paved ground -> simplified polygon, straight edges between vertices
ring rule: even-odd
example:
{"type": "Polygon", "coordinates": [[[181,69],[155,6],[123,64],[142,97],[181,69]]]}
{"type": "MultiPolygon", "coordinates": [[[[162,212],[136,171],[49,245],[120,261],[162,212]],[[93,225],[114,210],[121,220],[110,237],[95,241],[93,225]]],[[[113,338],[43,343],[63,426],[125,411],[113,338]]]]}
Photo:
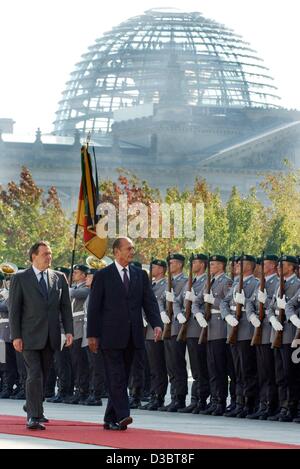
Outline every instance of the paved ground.
{"type": "MultiPolygon", "coordinates": [[[[216,417],[197,415],[157,412],[134,410],[132,414],[135,428],[140,428],[196,434],[250,439],[288,444],[295,444],[300,445],[300,425],[293,423],[287,423],[252,421],[244,419],[231,419],[223,417],[216,417]]],[[[92,407],[73,405],[45,403],[45,414],[49,418],[74,421],[97,422],[102,423],[106,399],[103,407],[92,407]]],[[[0,448],[58,448],[96,448],[93,446],[51,441],[42,439],[21,437],[0,434],[0,448]]],[[[0,414],[24,416],[25,425],[25,415],[22,409],[23,401],[0,400],[0,414]]]]}

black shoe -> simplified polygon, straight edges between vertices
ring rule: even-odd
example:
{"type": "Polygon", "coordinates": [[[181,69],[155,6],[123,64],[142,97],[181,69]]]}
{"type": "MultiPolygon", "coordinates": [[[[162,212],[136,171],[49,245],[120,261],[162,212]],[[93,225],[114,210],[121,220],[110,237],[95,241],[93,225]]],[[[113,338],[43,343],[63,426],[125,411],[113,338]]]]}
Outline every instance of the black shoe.
{"type": "Polygon", "coordinates": [[[25,392],[24,390],[20,390],[17,394],[13,395],[10,396],[10,399],[17,400],[24,400],[26,399],[25,392]]]}
{"type": "Polygon", "coordinates": [[[138,398],[131,398],[131,400],[129,406],[130,409],[138,409],[141,404],[141,400],[138,398]]]}
{"type": "Polygon", "coordinates": [[[46,402],[51,403],[61,403],[68,397],[63,395],[58,394],[57,395],[50,397],[52,398],[48,398],[47,397],[46,402]]]}
{"type": "Polygon", "coordinates": [[[103,404],[102,399],[100,397],[96,396],[90,395],[85,401],[84,405],[91,406],[102,406],[103,404]]]}
{"type": "Polygon", "coordinates": [[[103,426],[104,430],[120,431],[124,431],[127,430],[127,426],[123,426],[121,427],[118,423],[112,422],[104,422],[103,426]]]}
{"type": "Polygon", "coordinates": [[[226,408],[226,405],[224,404],[217,404],[217,406],[215,410],[210,414],[213,416],[223,416],[226,408]]]}
{"type": "Polygon", "coordinates": [[[173,406],[175,403],[175,401],[171,401],[168,405],[163,405],[156,410],[164,412],[168,411],[169,407],[173,406]]]}
{"type": "Polygon", "coordinates": [[[183,408],[178,409],[178,412],[181,413],[192,413],[193,411],[197,406],[197,404],[195,403],[191,403],[190,405],[183,408]]]}
{"type": "Polygon", "coordinates": [[[185,401],[174,401],[173,404],[168,407],[167,412],[176,412],[180,409],[184,409],[186,407],[185,405],[185,401]]]}
{"type": "Polygon", "coordinates": [[[217,407],[217,403],[212,403],[210,406],[205,409],[200,411],[199,413],[202,415],[210,415],[214,412],[216,411],[217,407]]]}
{"type": "Polygon", "coordinates": [[[233,417],[233,418],[237,417],[237,415],[243,411],[243,406],[239,404],[237,404],[235,408],[229,411],[226,410],[226,412],[224,414],[225,417],[233,417]]]}
{"type": "Polygon", "coordinates": [[[11,396],[12,394],[13,393],[8,390],[3,390],[0,394],[0,399],[9,399],[11,396]]]}
{"type": "Polygon", "coordinates": [[[273,415],[272,415],[268,417],[267,418],[268,421],[279,421],[279,419],[281,415],[281,410],[279,411],[273,415]]]}
{"type": "Polygon", "coordinates": [[[30,430],[44,430],[47,428],[42,424],[41,424],[37,418],[31,418],[27,421],[26,426],[26,428],[30,430]]]}
{"type": "Polygon", "coordinates": [[[259,407],[259,409],[255,412],[246,416],[247,419],[255,420],[260,419],[261,416],[263,418],[260,420],[265,420],[264,416],[266,416],[268,412],[267,407],[265,404],[261,404],[259,407]]]}
{"type": "Polygon", "coordinates": [[[78,405],[78,404],[80,400],[80,396],[78,394],[74,394],[74,395],[64,398],[62,402],[66,404],[74,405],[78,405]]]}
{"type": "Polygon", "coordinates": [[[44,415],[41,416],[43,417],[39,417],[38,420],[40,423],[49,423],[49,419],[44,415]]]}
{"type": "Polygon", "coordinates": [[[133,420],[131,416],[126,416],[128,417],[125,417],[118,422],[118,424],[120,428],[120,430],[125,429],[127,429],[127,426],[133,423],[133,420]]]}
{"type": "Polygon", "coordinates": [[[192,414],[198,414],[202,411],[205,411],[207,409],[207,405],[206,401],[199,401],[197,404],[197,405],[193,411],[192,410],[192,414]]]}
{"type": "Polygon", "coordinates": [[[284,411],[281,411],[280,415],[278,420],[281,422],[291,422],[293,421],[293,417],[292,413],[290,409],[284,409],[284,411]]]}
{"type": "Polygon", "coordinates": [[[89,396],[87,395],[80,395],[80,397],[78,403],[80,405],[86,405],[86,403],[88,399],[89,396]]]}

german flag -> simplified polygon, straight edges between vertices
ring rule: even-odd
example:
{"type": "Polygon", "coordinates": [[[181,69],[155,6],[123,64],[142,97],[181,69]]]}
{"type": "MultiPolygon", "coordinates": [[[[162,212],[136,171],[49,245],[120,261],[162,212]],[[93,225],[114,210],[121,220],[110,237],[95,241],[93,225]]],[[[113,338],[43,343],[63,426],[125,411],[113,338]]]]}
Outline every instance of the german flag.
{"type": "Polygon", "coordinates": [[[96,184],[93,177],[93,172],[91,158],[90,154],[88,150],[88,145],[83,145],[81,149],[81,169],[82,173],[78,203],[77,218],[76,224],[83,228],[83,236],[84,246],[86,250],[99,259],[101,259],[105,254],[107,246],[107,239],[99,238],[96,232],[96,227],[99,217],[96,212],[99,201],[99,191],[97,169],[95,161],[95,168],[96,184]]]}

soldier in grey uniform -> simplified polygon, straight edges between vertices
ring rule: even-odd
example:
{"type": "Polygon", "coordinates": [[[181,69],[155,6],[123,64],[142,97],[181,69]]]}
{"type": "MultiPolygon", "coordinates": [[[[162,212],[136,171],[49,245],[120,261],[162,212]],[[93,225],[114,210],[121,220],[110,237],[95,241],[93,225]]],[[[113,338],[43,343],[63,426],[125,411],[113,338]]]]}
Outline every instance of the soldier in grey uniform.
{"type": "Polygon", "coordinates": [[[244,418],[248,415],[253,413],[255,408],[258,387],[257,378],[256,356],[255,349],[250,346],[254,331],[254,327],[257,327],[258,321],[254,314],[249,321],[245,309],[246,301],[250,299],[257,288],[259,281],[253,274],[256,264],[256,257],[249,255],[243,255],[243,262],[244,266],[243,277],[244,281],[243,285],[243,289],[241,293],[237,292],[237,284],[233,285],[226,297],[221,301],[220,308],[222,316],[226,321],[228,325],[227,337],[229,337],[233,327],[238,326],[238,330],[237,341],[233,353],[233,358],[237,380],[241,382],[237,387],[237,403],[235,409],[224,414],[225,416],[244,418]],[[242,304],[242,313],[239,322],[236,317],[237,304],[242,304]]]}
{"type": "MultiPolygon", "coordinates": [[[[188,392],[187,379],[187,367],[185,357],[186,347],[186,343],[176,341],[181,325],[181,324],[176,314],[173,314],[171,328],[171,339],[164,340],[166,362],[171,388],[171,403],[158,409],[159,410],[171,412],[177,412],[178,409],[185,407],[185,400],[188,392]]],[[[172,276],[172,292],[165,292],[165,294],[160,300],[160,304],[161,318],[164,324],[168,324],[170,321],[166,313],[166,301],[174,303],[177,296],[179,296],[187,281],[187,277],[183,272],[185,257],[180,254],[176,253],[170,255],[170,259],[166,259],[170,262],[170,272],[172,276]]]]}
{"type": "Polygon", "coordinates": [[[0,340],[4,342],[5,346],[5,363],[3,367],[3,388],[0,394],[0,399],[5,399],[10,398],[13,394],[13,386],[17,383],[18,379],[16,357],[16,353],[11,342],[9,325],[8,302],[9,291],[6,289],[2,289],[0,292],[0,340]]]}
{"type": "Polygon", "coordinates": [[[178,410],[178,412],[185,413],[197,413],[206,408],[206,401],[210,394],[209,379],[207,365],[206,348],[205,344],[198,345],[201,329],[196,316],[193,311],[193,307],[194,303],[203,291],[207,280],[207,276],[205,272],[207,267],[208,257],[203,254],[193,254],[189,261],[192,262],[192,270],[194,277],[191,291],[188,290],[188,281],[177,298],[173,304],[174,315],[184,323],[182,316],[185,313],[186,301],[192,301],[192,314],[187,324],[186,339],[190,362],[193,380],[191,392],[191,402],[188,406],[178,410]]]}
{"type": "Polygon", "coordinates": [[[226,407],[226,401],[228,393],[227,351],[226,341],[227,333],[226,324],[221,315],[220,308],[220,304],[227,294],[232,285],[232,281],[225,273],[227,257],[219,255],[210,256],[210,267],[212,278],[210,294],[206,286],[204,293],[195,304],[195,311],[202,316],[199,318],[203,328],[208,328],[207,335],[207,356],[209,375],[211,387],[215,398],[208,409],[202,413],[209,415],[220,416],[224,414],[226,407]],[[211,318],[208,323],[204,317],[205,309],[205,303],[211,304],[211,318]]]}
{"type": "MultiPolygon", "coordinates": [[[[149,322],[146,327],[145,346],[150,368],[151,384],[150,392],[151,396],[150,402],[143,406],[142,408],[146,410],[156,411],[160,407],[164,406],[165,393],[166,395],[168,384],[168,376],[165,357],[164,343],[162,341],[154,342],[154,332],[149,322]]],[[[164,260],[154,259],[152,262],[152,275],[154,280],[152,284],[153,291],[160,307],[161,307],[161,299],[165,294],[167,286],[166,277],[167,264],[164,260]]]]}
{"type": "Polygon", "coordinates": [[[84,265],[78,264],[73,267],[73,285],[69,290],[72,307],[74,334],[74,339],[72,347],[70,350],[75,387],[75,392],[73,396],[67,398],[62,402],[69,404],[84,404],[89,394],[89,363],[86,349],[82,348],[82,344],[84,323],[84,313],[83,306],[85,301],[89,294],[90,289],[86,287],[86,278],[88,267],[84,265]]]}
{"type": "Polygon", "coordinates": [[[298,327],[299,307],[297,298],[300,285],[300,281],[297,277],[296,272],[298,268],[298,260],[296,256],[281,256],[280,262],[282,262],[284,279],[285,280],[283,300],[279,298],[279,288],[274,296],[272,301],[269,306],[267,313],[272,326],[271,343],[274,341],[276,331],[283,331],[282,346],[274,349],[275,357],[275,362],[276,380],[278,388],[280,411],[275,415],[267,418],[272,421],[290,422],[296,417],[297,411],[297,405],[299,398],[299,365],[292,362],[292,356],[293,350],[291,346],[296,333],[296,327],[298,327]],[[278,319],[280,308],[285,310],[286,319],[282,325],[278,319]]]}
{"type": "Polygon", "coordinates": [[[259,286],[250,300],[246,304],[246,311],[249,321],[253,313],[259,318],[259,306],[261,302],[264,306],[265,316],[261,326],[261,331],[262,337],[261,344],[255,346],[256,350],[259,388],[259,409],[253,414],[247,417],[253,419],[265,420],[276,412],[278,405],[278,395],[276,383],[275,372],[274,354],[270,344],[271,330],[272,328],[266,313],[275,293],[278,288],[278,276],[277,272],[278,256],[270,254],[266,254],[263,259],[265,282],[265,292],[261,291],[259,286]]]}
{"type": "MultiPolygon", "coordinates": [[[[91,406],[102,406],[102,401],[101,397],[105,394],[105,373],[102,352],[100,349],[95,353],[91,352],[88,347],[87,332],[87,315],[89,299],[89,295],[85,301],[83,306],[84,314],[84,322],[83,337],[81,346],[85,349],[88,356],[90,366],[89,381],[89,395],[87,399],[83,402],[84,405],[91,406]]],[[[86,287],[90,289],[92,284],[93,279],[98,269],[89,268],[86,273],[87,274],[86,283],[86,287]]]]}

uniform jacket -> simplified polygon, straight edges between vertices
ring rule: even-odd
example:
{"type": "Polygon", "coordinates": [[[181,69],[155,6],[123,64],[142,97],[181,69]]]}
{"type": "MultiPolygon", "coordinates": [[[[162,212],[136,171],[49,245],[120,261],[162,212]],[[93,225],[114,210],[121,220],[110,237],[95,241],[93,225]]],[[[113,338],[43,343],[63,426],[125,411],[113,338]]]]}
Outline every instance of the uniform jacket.
{"type": "MultiPolygon", "coordinates": [[[[158,306],[161,307],[162,303],[160,302],[161,298],[165,295],[166,288],[167,286],[167,282],[166,278],[163,278],[153,284],[152,285],[153,292],[155,296],[158,303],[158,306]]],[[[146,340],[154,340],[154,333],[153,329],[149,323],[147,324],[146,335],[146,340]]],[[[164,310],[162,309],[161,308],[160,312],[164,310]]]]}
{"type": "Polygon", "coordinates": [[[84,317],[84,304],[90,292],[90,289],[86,287],[85,282],[83,282],[74,287],[69,289],[71,302],[73,318],[74,336],[74,340],[80,339],[83,337],[84,317]]]}
{"type": "Polygon", "coordinates": [[[5,342],[10,342],[10,332],[9,323],[8,304],[8,300],[6,299],[2,299],[4,300],[0,300],[0,340],[4,341],[5,342]]]}

